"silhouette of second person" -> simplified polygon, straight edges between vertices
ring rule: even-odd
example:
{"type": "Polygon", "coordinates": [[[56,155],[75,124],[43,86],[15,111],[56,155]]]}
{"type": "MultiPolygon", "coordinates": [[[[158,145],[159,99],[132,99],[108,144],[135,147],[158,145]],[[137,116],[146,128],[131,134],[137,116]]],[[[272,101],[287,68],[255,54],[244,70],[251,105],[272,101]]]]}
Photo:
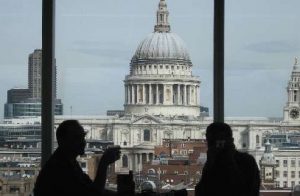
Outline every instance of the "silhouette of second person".
{"type": "Polygon", "coordinates": [[[260,179],[259,170],[255,160],[251,155],[236,150],[230,126],[224,123],[212,123],[207,128],[206,133],[207,147],[208,145],[207,156],[207,160],[203,169],[201,178],[195,189],[195,196],[220,196],[224,195],[237,196],[259,196],[260,179]]]}
{"type": "Polygon", "coordinates": [[[108,166],[120,158],[120,148],[110,148],[106,150],[101,158],[94,181],[91,180],[88,175],[84,173],[76,159],[78,155],[83,155],[86,143],[85,138],[86,133],[84,131],[83,127],[75,120],[67,120],[62,122],[57,129],[56,135],[58,144],[58,147],[50,158],[41,170],[37,178],[34,190],[34,196],[45,196],[49,195],[54,196],[58,195],[71,196],[77,195],[92,196],[112,195],[117,193],[111,191],[105,190],[106,176],[108,166]]]}

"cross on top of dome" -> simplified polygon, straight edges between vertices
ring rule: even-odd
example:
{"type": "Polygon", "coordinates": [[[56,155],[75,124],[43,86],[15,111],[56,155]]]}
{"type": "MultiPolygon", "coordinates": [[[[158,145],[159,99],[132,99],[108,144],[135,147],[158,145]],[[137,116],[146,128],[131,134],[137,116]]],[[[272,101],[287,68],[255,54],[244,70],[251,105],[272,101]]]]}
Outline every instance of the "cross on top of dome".
{"type": "Polygon", "coordinates": [[[170,26],[168,20],[169,13],[167,9],[167,5],[165,0],[160,0],[159,7],[157,11],[157,24],[155,26],[154,31],[157,32],[170,32],[170,26]]]}

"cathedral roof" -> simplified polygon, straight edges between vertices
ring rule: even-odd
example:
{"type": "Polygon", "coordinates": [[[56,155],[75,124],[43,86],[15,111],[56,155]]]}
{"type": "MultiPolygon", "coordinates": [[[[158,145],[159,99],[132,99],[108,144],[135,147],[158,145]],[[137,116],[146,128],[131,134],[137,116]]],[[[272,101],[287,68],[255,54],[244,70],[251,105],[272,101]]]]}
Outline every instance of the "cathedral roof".
{"type": "Polygon", "coordinates": [[[149,34],[139,45],[137,49],[133,58],[140,59],[176,59],[189,60],[189,55],[185,44],[181,38],[177,35],[175,33],[163,32],[156,32],[149,34]]]}
{"type": "Polygon", "coordinates": [[[157,17],[156,24],[154,28],[154,32],[148,35],[139,45],[131,61],[138,61],[159,60],[157,61],[164,60],[175,60],[190,62],[190,57],[186,46],[183,40],[176,34],[171,32],[171,28],[169,24],[168,19],[169,14],[165,0],[160,0],[157,12],[157,17]]]}

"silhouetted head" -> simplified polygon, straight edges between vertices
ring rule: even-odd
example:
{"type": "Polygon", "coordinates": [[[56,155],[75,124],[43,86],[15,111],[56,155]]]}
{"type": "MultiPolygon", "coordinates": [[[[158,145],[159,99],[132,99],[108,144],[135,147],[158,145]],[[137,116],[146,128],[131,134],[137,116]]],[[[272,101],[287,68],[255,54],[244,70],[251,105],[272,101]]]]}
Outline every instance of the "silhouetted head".
{"type": "Polygon", "coordinates": [[[233,145],[233,140],[231,127],[228,124],[219,122],[216,122],[209,125],[206,130],[206,138],[208,146],[208,148],[213,147],[224,147],[225,143],[227,145],[233,145]]]}
{"type": "Polygon", "coordinates": [[[86,144],[85,137],[86,133],[85,133],[83,128],[79,123],[77,120],[67,120],[62,122],[59,126],[56,131],[56,136],[59,148],[63,150],[65,152],[75,156],[84,154],[84,149],[86,144]]]}

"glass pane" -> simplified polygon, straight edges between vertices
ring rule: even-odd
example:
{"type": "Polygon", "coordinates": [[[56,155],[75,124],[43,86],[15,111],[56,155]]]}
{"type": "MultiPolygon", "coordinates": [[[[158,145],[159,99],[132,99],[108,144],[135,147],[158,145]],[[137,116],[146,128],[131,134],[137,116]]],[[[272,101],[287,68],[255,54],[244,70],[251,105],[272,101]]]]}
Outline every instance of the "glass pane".
{"type": "Polygon", "coordinates": [[[285,187],[292,188],[295,183],[299,181],[297,176],[294,172],[298,166],[295,165],[299,158],[299,144],[298,140],[300,119],[299,116],[299,63],[297,57],[299,54],[300,39],[298,35],[300,28],[298,24],[299,13],[297,8],[300,4],[298,0],[291,0],[288,4],[278,0],[271,1],[226,1],[225,36],[225,110],[227,122],[231,124],[234,130],[235,144],[238,149],[251,153],[256,159],[257,163],[265,172],[262,176],[262,183],[266,184],[269,179],[278,187],[283,188],[285,187]],[[267,157],[270,157],[271,168],[264,168],[267,157]],[[268,147],[272,145],[271,156],[266,156],[262,154],[269,153],[268,147]],[[295,151],[288,153],[293,148],[295,151]],[[265,145],[268,141],[271,145],[265,145]],[[277,177],[275,174],[275,169],[277,172],[277,177]]]}
{"type": "MultiPolygon", "coordinates": [[[[206,127],[211,121],[209,114],[212,104],[212,76],[213,2],[192,0],[188,3],[159,0],[155,2],[134,0],[124,1],[109,1],[101,2],[93,0],[86,4],[78,0],[57,1],[56,52],[58,75],[58,97],[63,100],[64,108],[64,115],[55,117],[56,127],[65,119],[78,119],[87,133],[86,156],[80,157],[79,162],[89,162],[97,157],[99,151],[104,150],[111,144],[120,145],[122,149],[122,156],[111,169],[108,175],[107,186],[116,185],[116,174],[127,172],[132,169],[137,188],[148,178],[155,182],[160,191],[165,191],[162,187],[168,184],[174,185],[184,181],[192,187],[199,181],[202,166],[206,159],[205,132],[206,127]],[[176,169],[171,171],[167,169],[166,165],[187,163],[190,156],[193,164],[185,170],[176,169]],[[176,171],[181,178],[172,179],[167,176],[176,171]]],[[[94,166],[87,164],[84,170],[93,178],[95,174],[94,166]]]]}
{"type": "Polygon", "coordinates": [[[1,70],[0,75],[1,80],[0,85],[0,171],[0,177],[2,180],[0,184],[1,194],[15,194],[30,195],[34,186],[34,181],[40,167],[41,127],[41,120],[40,116],[41,108],[41,49],[42,43],[41,39],[42,15],[42,6],[41,1],[25,0],[17,0],[13,1],[7,0],[2,0],[0,8],[0,24],[1,28],[0,35],[0,66],[1,70]],[[14,181],[9,180],[14,178],[14,181]]]}

